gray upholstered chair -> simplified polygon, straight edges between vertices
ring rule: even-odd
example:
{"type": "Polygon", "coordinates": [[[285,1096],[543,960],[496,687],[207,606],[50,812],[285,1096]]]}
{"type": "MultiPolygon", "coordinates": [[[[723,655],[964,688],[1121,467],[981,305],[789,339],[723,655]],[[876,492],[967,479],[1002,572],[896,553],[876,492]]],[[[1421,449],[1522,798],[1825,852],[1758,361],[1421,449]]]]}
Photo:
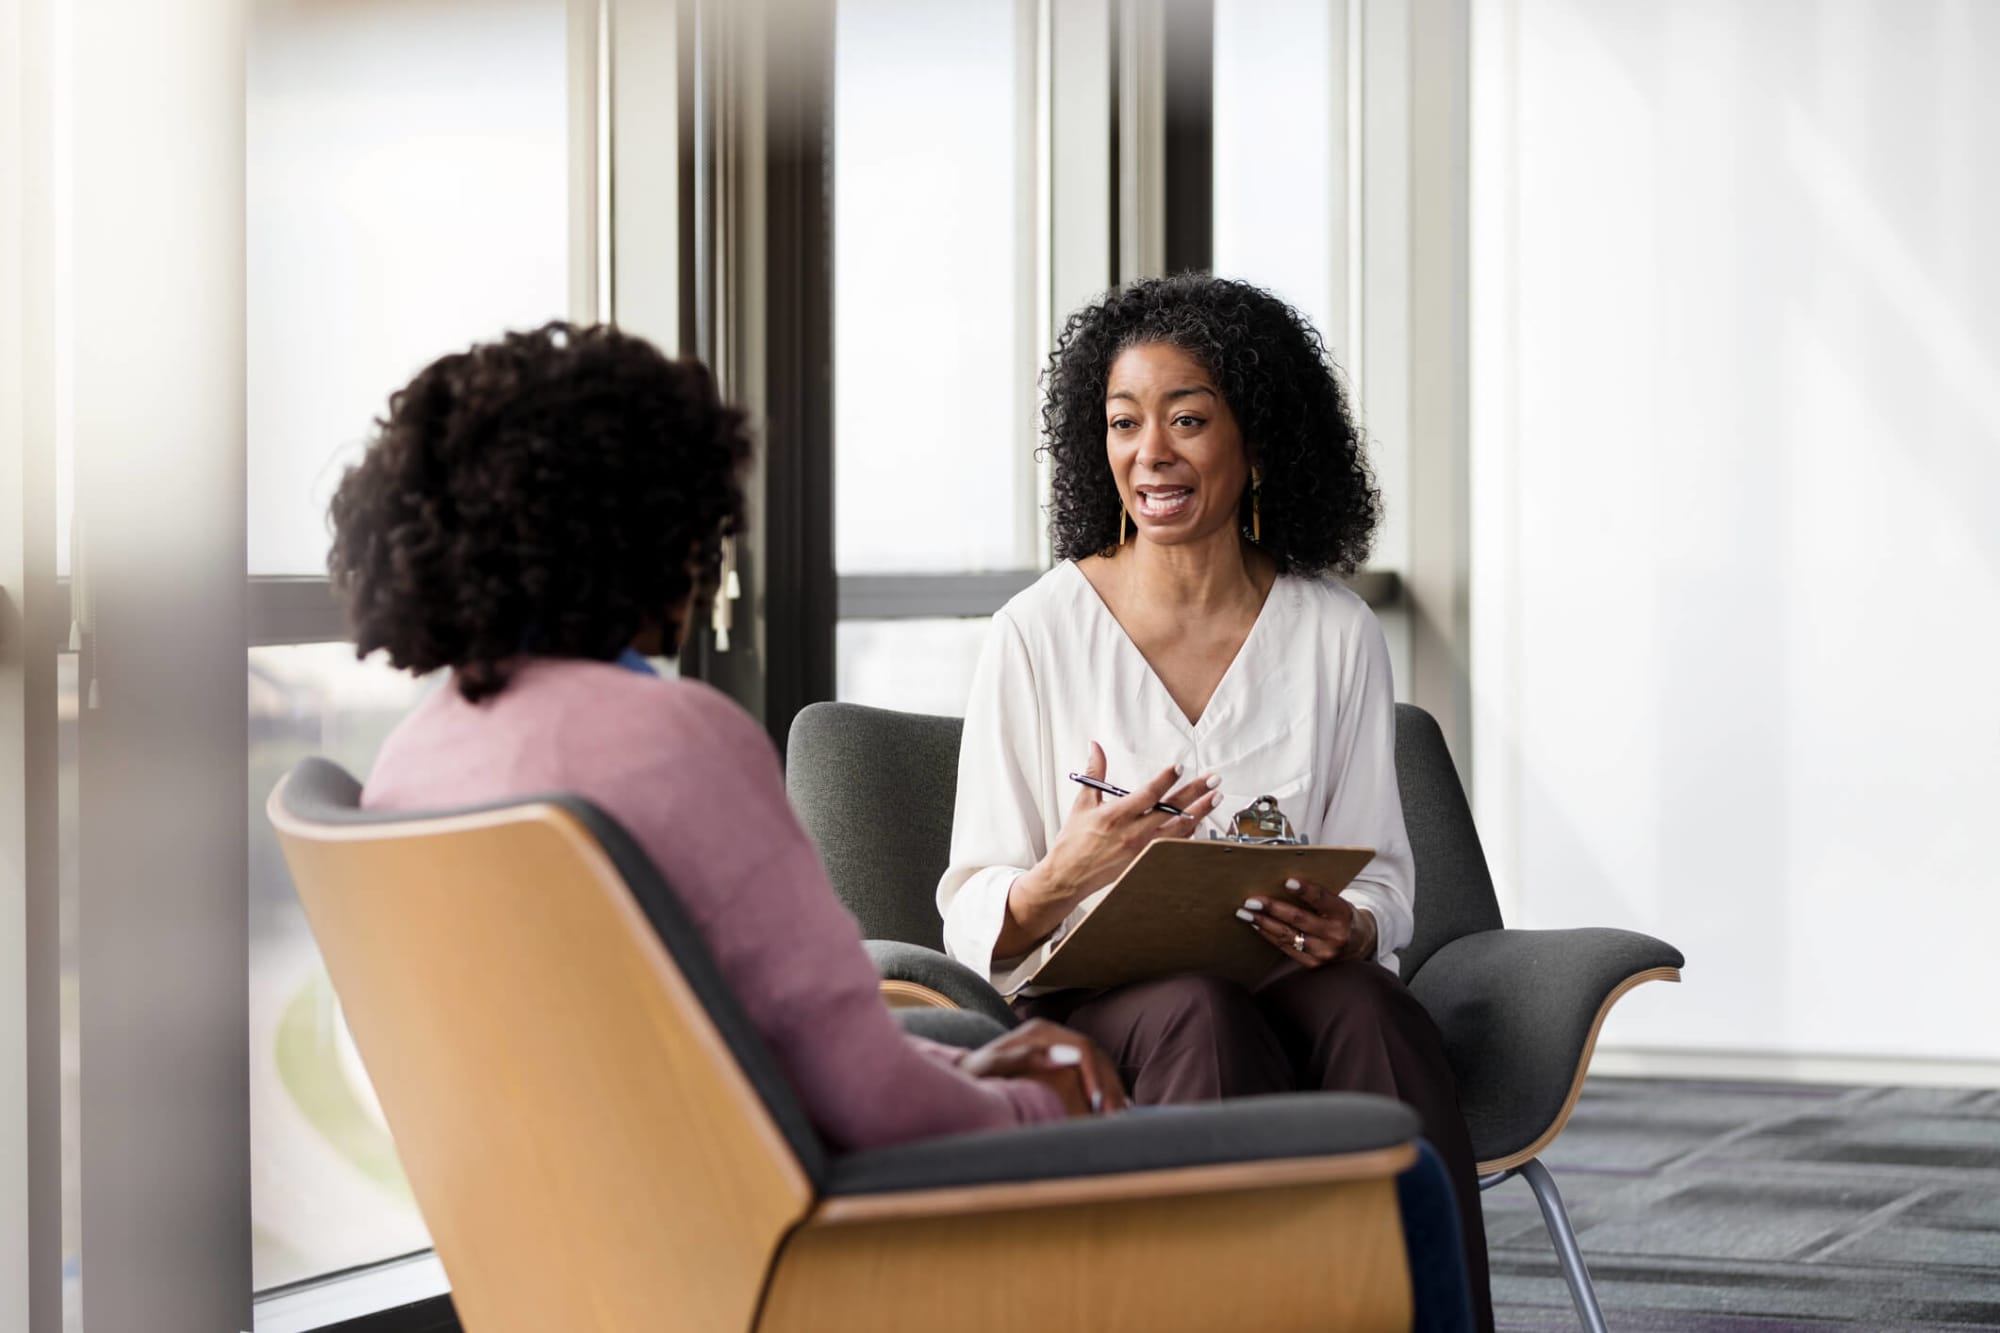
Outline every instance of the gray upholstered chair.
{"type": "Polygon", "coordinates": [[[1415,1114],[1387,1098],[1275,1096],[1146,1116],[1074,1120],[841,1153],[823,1142],[675,896],[625,832],[587,802],[557,794],[473,810],[383,816],[358,809],[359,784],[333,764],[307,759],[271,795],[268,811],[466,1327],[479,1333],[921,1333],[940,1328],[1204,1333],[1218,1327],[1408,1329],[1413,1301],[1395,1179],[1415,1158],[1415,1114]],[[1276,1254],[1312,1253],[1282,1281],[1246,1282],[1276,1254]]]}
{"type": "MultiPolygon", "coordinates": [[[[1401,955],[1402,975],[1442,1029],[1486,1189],[1519,1174],[1534,1190],[1582,1324],[1600,1331],[1603,1318],[1558,1190],[1538,1156],[1559,1134],[1577,1102],[1599,1028],[1612,1003],[1641,981],[1679,979],[1680,951],[1641,933],[1609,929],[1527,931],[1504,929],[1483,851],[1456,771],[1435,720],[1417,706],[1397,706],[1397,773],[1418,878],[1415,935],[1401,955]]],[[[820,848],[835,889],[862,923],[891,1004],[963,1007],[1011,1023],[1011,1012],[985,979],[945,957],[933,891],[948,861],[960,720],[840,704],[817,704],[798,714],[787,750],[789,795],[820,848]]]]}

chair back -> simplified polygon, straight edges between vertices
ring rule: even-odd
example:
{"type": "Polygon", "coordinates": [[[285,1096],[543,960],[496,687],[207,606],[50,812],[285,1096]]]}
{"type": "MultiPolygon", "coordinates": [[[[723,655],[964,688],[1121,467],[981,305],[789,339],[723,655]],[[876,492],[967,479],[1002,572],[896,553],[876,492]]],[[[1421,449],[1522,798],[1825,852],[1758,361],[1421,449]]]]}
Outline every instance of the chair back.
{"type": "Polygon", "coordinates": [[[1440,727],[1428,712],[1412,703],[1396,705],[1396,770],[1406,829],[1413,855],[1417,890],[1413,938],[1399,954],[1400,974],[1407,983],[1438,948],[1464,935],[1501,928],[1503,924],[1489,870],[1466,797],[1440,727]]]}
{"type": "Polygon", "coordinates": [[[612,821],[585,802],[560,795],[430,816],[364,814],[356,781],[331,763],[307,759],[273,793],[268,807],[306,912],[466,1326],[487,1333],[750,1330],[770,1264],[789,1229],[810,1209],[825,1168],[823,1150],[793,1095],[682,911],[648,859],[612,821]]]}
{"type": "Polygon", "coordinates": [[[865,938],[897,940],[942,951],[942,921],[936,905],[936,888],[949,862],[962,719],[880,709],[845,703],[815,703],[796,714],[787,744],[787,792],[805,828],[817,845],[837,895],[858,920],[865,938]]]}
{"type": "MultiPolygon", "coordinates": [[[[935,889],[948,863],[961,720],[839,703],[816,703],[797,714],[788,742],[788,791],[802,821],[819,847],[836,893],[860,921],[864,936],[942,948],[941,923],[935,904],[935,889]]],[[[1501,926],[1497,902],[1470,809],[1439,726],[1424,709],[1401,703],[1396,708],[1396,763],[1405,821],[1414,857],[1418,889],[1414,940],[1400,953],[1401,971],[1407,981],[1440,946],[1462,935],[1501,926]]]]}

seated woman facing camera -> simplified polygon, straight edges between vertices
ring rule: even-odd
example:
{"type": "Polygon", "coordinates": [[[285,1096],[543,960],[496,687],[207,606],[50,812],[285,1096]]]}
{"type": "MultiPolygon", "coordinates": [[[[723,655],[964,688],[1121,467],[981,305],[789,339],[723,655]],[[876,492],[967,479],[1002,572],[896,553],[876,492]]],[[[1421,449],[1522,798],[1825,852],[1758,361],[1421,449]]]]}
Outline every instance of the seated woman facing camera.
{"type": "Polygon", "coordinates": [[[1054,569],[996,614],[966,709],[950,866],[937,889],[948,952],[999,983],[1056,938],[1151,838],[1188,836],[1268,794],[1307,842],[1374,848],[1375,858],[1340,894],[1301,884],[1302,907],[1276,897],[1248,899],[1237,915],[1271,947],[1272,974],[1252,991],[1205,976],[1178,976],[1101,991],[1023,992],[1017,1011],[1066,1023],[1100,1043],[1117,1063],[1137,1103],[1169,1103],[1303,1088],[1392,1094],[1416,1108],[1455,1185],[1478,1322],[1492,1324],[1475,1161],[1438,1029],[1397,977],[1397,952],[1413,932],[1413,872],[1394,768],[1394,697],[1384,636],[1366,604],[1326,572],[1351,571],[1367,552],[1380,508],[1356,428],[1318,334],[1275,296],[1238,282],[1190,275],[1136,283],[1071,316],[1052,355],[1042,424],[1052,471],[1054,569]],[[1077,767],[1134,791],[1116,800],[1067,780],[1077,767]],[[1160,801],[1187,812],[1179,819],[1154,811],[1160,801]]]}
{"type": "Polygon", "coordinates": [[[610,328],[552,325],[438,359],[395,395],[363,460],[347,472],[332,503],[331,575],[347,601],[358,653],[385,651],[393,665],[421,673],[449,667],[451,674],[385,741],[362,798],[376,810],[434,810],[564,790],[591,800],[633,835],[671,886],[820,1131],[839,1150],[1120,1108],[1125,1098],[1115,1072],[1090,1042],[1047,1023],[1019,1029],[971,1053],[906,1037],[878,996],[878,976],[786,799],[775,750],[759,725],[722,694],[699,682],[656,678],[643,656],[676,649],[717,565],[722,537],[742,528],[740,471],[750,452],[743,413],[719,400],[708,372],[610,328]]]}

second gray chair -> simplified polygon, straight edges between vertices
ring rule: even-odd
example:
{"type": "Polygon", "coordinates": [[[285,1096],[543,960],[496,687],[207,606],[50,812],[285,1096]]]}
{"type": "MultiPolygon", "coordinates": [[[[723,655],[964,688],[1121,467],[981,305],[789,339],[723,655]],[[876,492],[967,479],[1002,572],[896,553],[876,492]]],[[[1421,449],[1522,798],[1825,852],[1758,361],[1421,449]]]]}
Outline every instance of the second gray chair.
{"type": "MultiPolygon", "coordinates": [[[[1419,707],[1398,704],[1396,764],[1417,882],[1414,940],[1400,953],[1402,975],[1441,1028],[1486,1188],[1520,1174],[1534,1190],[1581,1322],[1594,1333],[1605,1328],[1595,1293],[1556,1185],[1538,1156],[1560,1133],[1576,1105],[1601,1023],[1616,999],[1646,980],[1678,980],[1684,956],[1669,944],[1636,932],[1597,928],[1531,931],[1504,928],[1484,854],[1457,772],[1436,722],[1419,707]]],[[[1011,1026],[1016,1017],[986,979],[945,957],[934,893],[948,862],[961,720],[824,702],[801,711],[790,732],[787,779],[791,798],[819,847],[835,889],[863,926],[890,1004],[969,1008],[1011,1026]]]]}

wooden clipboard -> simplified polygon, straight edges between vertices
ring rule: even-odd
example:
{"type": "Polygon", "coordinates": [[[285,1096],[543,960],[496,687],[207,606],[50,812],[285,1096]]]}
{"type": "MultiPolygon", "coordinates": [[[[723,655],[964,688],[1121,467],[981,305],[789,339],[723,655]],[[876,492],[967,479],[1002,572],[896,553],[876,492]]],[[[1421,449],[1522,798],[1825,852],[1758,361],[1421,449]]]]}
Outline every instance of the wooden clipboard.
{"type": "Polygon", "coordinates": [[[1019,970],[1008,979],[1011,992],[1027,986],[1045,989],[1103,988],[1183,973],[1213,975],[1250,987],[1270,974],[1283,958],[1234,912],[1251,896],[1296,898],[1282,886],[1287,878],[1299,878],[1338,893],[1375,857],[1372,849],[1316,846],[1242,844],[1227,841],[1162,839],[1147,845],[1094,906],[1025,977],[1019,970]]]}

